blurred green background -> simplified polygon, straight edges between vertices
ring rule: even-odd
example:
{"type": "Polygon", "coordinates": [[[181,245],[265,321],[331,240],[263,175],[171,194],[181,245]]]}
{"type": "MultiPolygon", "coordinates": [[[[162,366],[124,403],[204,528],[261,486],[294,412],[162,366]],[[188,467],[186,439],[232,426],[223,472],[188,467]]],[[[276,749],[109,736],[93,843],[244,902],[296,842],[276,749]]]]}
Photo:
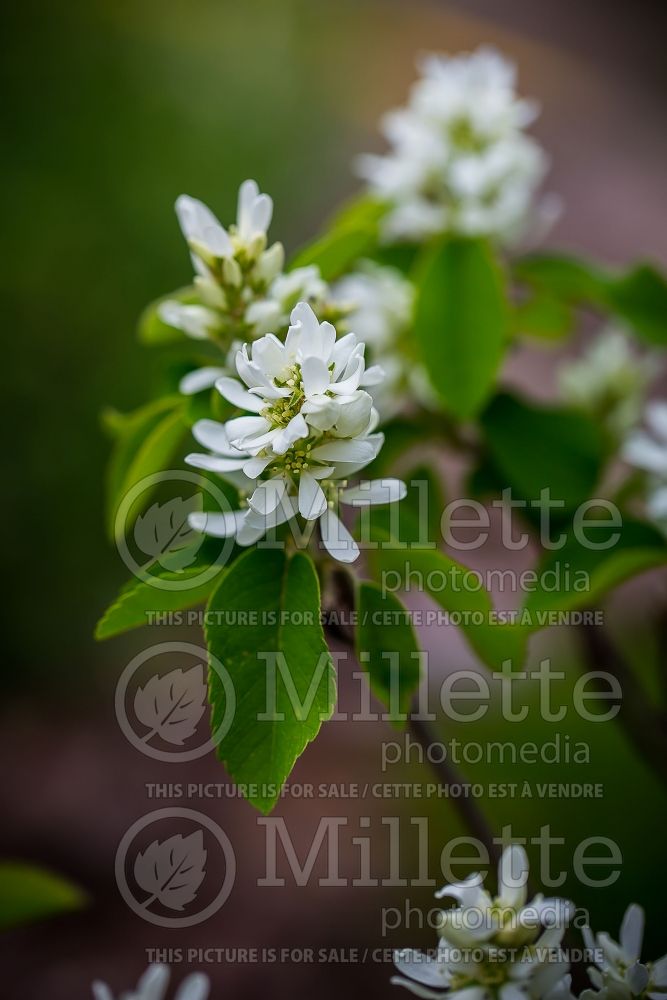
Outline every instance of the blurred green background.
{"type": "MultiPolygon", "coordinates": [[[[77,0],[58,5],[29,0],[4,11],[2,71],[7,108],[2,166],[6,249],[1,275],[7,359],[3,367],[8,441],[2,455],[4,489],[10,503],[3,542],[10,575],[3,607],[5,697],[3,703],[5,821],[2,853],[50,864],[81,882],[95,900],[91,913],[14,933],[5,944],[10,980],[18,999],[83,997],[94,974],[128,987],[145,963],[145,948],[183,943],[128,916],[112,878],[117,841],[135,817],[149,810],[144,783],[162,780],[224,780],[213,760],[174,774],[128,748],[112,716],[114,683],[128,659],[154,638],[180,638],[173,631],[132,636],[96,647],[91,638],[95,621],[127,574],[103,535],[103,476],[109,448],[98,417],[105,404],[128,410],[144,401],[166,376],[158,357],[135,342],[136,319],[147,301],[184,283],[190,276],[188,256],[172,211],[181,191],[205,200],[225,223],[232,218],[239,182],[252,175],[276,202],[271,234],[291,250],[313,235],[342,197],[356,189],[350,161],[357,152],[380,146],[374,124],[381,111],[403,100],[419,50],[454,50],[492,41],[519,61],[522,92],[539,97],[545,109],[536,131],[555,159],[549,187],[564,194],[567,210],[553,239],[615,262],[646,255],[667,260],[667,242],[656,207],[665,193],[663,8],[649,1],[615,6],[585,0],[564,12],[560,0],[429,3],[368,0],[250,0],[244,3],[77,0]]],[[[592,780],[605,781],[605,802],[490,804],[494,821],[517,816],[528,834],[538,830],[546,814],[573,840],[604,831],[622,841],[627,865],[614,891],[589,900],[594,915],[615,932],[626,901],[636,897],[648,905],[653,952],[664,946],[660,916],[665,798],[614,727],[596,733],[592,780]]],[[[261,848],[253,812],[242,802],[209,806],[235,842],[246,843],[237,889],[215,925],[191,933],[190,941],[221,945],[286,944],[379,945],[378,907],[403,902],[394,892],[257,891],[261,848]]],[[[236,967],[208,969],[218,987],[244,997],[312,990],[331,998],[346,989],[382,994],[388,990],[388,967],[266,970],[236,967]]],[[[330,725],[298,766],[296,780],[380,781],[378,743],[385,728],[330,725]]],[[[515,365],[517,379],[548,395],[555,354],[528,351],[515,365]]],[[[468,662],[455,635],[427,637],[436,663],[455,668],[468,662]]],[[[431,803],[433,864],[441,841],[460,830],[449,808],[431,803]]],[[[291,825],[312,833],[321,804],[289,801],[279,808],[291,825]]],[[[617,617],[633,645],[643,626],[632,610],[647,603],[642,592],[617,617]]],[[[332,805],[332,812],[379,815],[396,803],[332,805]]],[[[433,933],[410,929],[389,943],[430,946],[433,933]]],[[[559,663],[576,670],[576,655],[568,641],[558,644],[559,663]]],[[[580,780],[567,767],[548,769],[548,780],[580,780]]],[[[419,890],[411,904],[431,907],[430,891],[419,890]]],[[[400,778],[419,779],[419,768],[401,770],[400,778]]],[[[498,732],[492,723],[480,728],[477,738],[498,732]]]]}

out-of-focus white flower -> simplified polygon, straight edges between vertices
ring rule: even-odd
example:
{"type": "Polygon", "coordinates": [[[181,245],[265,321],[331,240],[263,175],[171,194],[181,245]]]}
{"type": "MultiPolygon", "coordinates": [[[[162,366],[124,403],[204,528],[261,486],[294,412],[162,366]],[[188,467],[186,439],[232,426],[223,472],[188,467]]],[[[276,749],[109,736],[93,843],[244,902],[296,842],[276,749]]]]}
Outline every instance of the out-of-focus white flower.
{"type": "Polygon", "coordinates": [[[572,904],[562,899],[545,899],[540,895],[527,905],[528,860],[522,847],[512,846],[504,851],[499,864],[498,895],[494,898],[484,890],[481,876],[475,873],[463,882],[446,887],[437,894],[438,898],[453,897],[459,905],[442,913],[439,929],[440,941],[435,958],[413,950],[396,952],[395,963],[401,975],[392,979],[392,983],[403,986],[418,996],[432,1000],[445,996],[462,1000],[543,1000],[547,997],[564,1000],[569,992],[568,962],[557,953],[573,909],[572,904]]]}
{"type": "Polygon", "coordinates": [[[160,305],[159,314],[163,321],[196,339],[209,339],[222,343],[224,348],[229,337],[248,332],[246,313],[257,298],[261,298],[280,273],[284,263],[284,250],[279,242],[266,249],[268,227],[271,219],[273,203],[268,195],[260,193],[256,181],[248,180],[241,185],[239,192],[236,224],[226,229],[203,203],[186,195],[179,196],[176,203],[177,217],[189,246],[195,270],[194,286],[199,301],[186,304],[169,299],[160,305]]]}
{"type": "Polygon", "coordinates": [[[586,947],[600,957],[589,971],[591,982],[598,992],[587,991],[588,997],[597,1000],[629,1000],[633,997],[647,997],[651,1000],[663,1000],[667,995],[667,954],[657,961],[644,964],[640,961],[644,929],[644,910],[636,904],[631,904],[626,911],[620,929],[620,943],[615,942],[605,931],[594,935],[588,927],[583,932],[586,947]]]}
{"type": "Polygon", "coordinates": [[[380,415],[382,421],[386,421],[408,405],[414,393],[413,375],[422,367],[418,361],[410,356],[410,337],[415,295],[414,285],[396,269],[363,260],[356,265],[355,270],[342,278],[332,286],[330,296],[333,303],[339,304],[344,313],[344,324],[355,332],[370,348],[373,360],[379,364],[384,373],[384,378],[370,389],[374,404],[380,415]]]}
{"type": "Polygon", "coordinates": [[[629,436],[624,446],[622,454],[625,462],[649,473],[649,494],[647,500],[647,509],[652,518],[667,529],[667,402],[653,401],[647,405],[645,412],[645,421],[650,433],[638,430],[629,436]]]}
{"type": "MultiPolygon", "coordinates": [[[[140,979],[135,989],[124,992],[120,995],[119,1000],[164,1000],[170,977],[170,971],[167,965],[154,964],[149,967],[140,979]]],[[[210,986],[208,977],[201,973],[195,973],[186,977],[180,985],[173,1000],[207,1000],[210,986]]],[[[113,1000],[113,995],[109,987],[104,983],[97,981],[92,984],[92,990],[95,1000],[113,1000]]]]}
{"type": "Polygon", "coordinates": [[[269,195],[260,193],[255,180],[245,180],[239,189],[236,225],[226,230],[203,202],[186,195],[179,196],[176,203],[176,212],[183,233],[193,253],[207,264],[218,257],[232,259],[241,252],[255,258],[265,247],[267,231],[272,217],[273,203],[269,195]]]}
{"type": "Polygon", "coordinates": [[[245,321],[252,328],[255,338],[284,327],[288,322],[291,311],[298,302],[306,302],[315,307],[325,302],[328,292],[328,285],[321,277],[319,268],[315,264],[276,275],[269,287],[265,298],[260,298],[250,303],[245,314],[245,321]]]}
{"type": "Polygon", "coordinates": [[[652,373],[653,359],[647,356],[639,357],[633,351],[628,339],[622,331],[614,328],[607,328],[592,343],[581,357],[562,365],[558,373],[558,381],[562,397],[567,402],[588,412],[605,423],[614,434],[621,435],[631,429],[640,419],[647,387],[652,373]]]}
{"type": "Polygon", "coordinates": [[[382,223],[386,239],[418,241],[445,231],[467,235],[490,235],[506,243],[519,239],[530,227],[536,192],[548,168],[543,149],[523,131],[537,116],[536,104],[517,98],[515,66],[491,49],[481,48],[471,54],[452,57],[430,55],[419,62],[421,76],[412,89],[407,107],[386,114],[381,126],[391,150],[384,156],[362,156],[358,169],[376,195],[390,205],[382,223]]]}
{"type": "Polygon", "coordinates": [[[235,362],[239,378],[223,377],[215,385],[228,402],[248,412],[223,424],[208,420],[199,421],[192,430],[197,441],[210,451],[206,454],[191,454],[185,459],[190,465],[233,477],[247,501],[247,508],[225,514],[192,514],[189,522],[194,529],[219,537],[234,536],[240,545],[250,545],[270,530],[298,515],[308,521],[318,519],[323,542],[330,553],[342,561],[356,560],[360,549],[334,511],[338,501],[355,506],[400,501],[407,490],[399,480],[382,480],[348,488],[345,479],[375,459],[384,437],[373,433],[378,419],[369,394],[361,386],[380,381],[383,372],[377,366],[365,369],[364,346],[352,332],[338,339],[332,323],[320,323],[307,303],[298,303],[292,312],[292,321],[284,343],[271,333],[238,351],[235,362]]]}

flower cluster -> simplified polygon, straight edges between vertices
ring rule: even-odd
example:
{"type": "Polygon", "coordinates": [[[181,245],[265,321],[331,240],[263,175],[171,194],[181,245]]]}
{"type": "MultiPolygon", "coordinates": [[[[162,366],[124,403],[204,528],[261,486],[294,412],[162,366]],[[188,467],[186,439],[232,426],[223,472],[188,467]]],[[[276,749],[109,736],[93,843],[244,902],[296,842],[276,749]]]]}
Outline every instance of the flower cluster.
{"type": "Polygon", "coordinates": [[[331,288],[332,301],[339,305],[344,316],[344,325],[354,330],[372,352],[372,358],[383,368],[384,378],[370,390],[375,405],[383,422],[395,415],[417,397],[424,406],[437,405],[437,398],[429,382],[424,366],[415,355],[415,344],[410,336],[415,302],[415,286],[396,269],[366,260],[357,262],[355,270],[340,279],[331,288]]]}
{"type": "MultiPolygon", "coordinates": [[[[516,67],[493,50],[482,48],[471,54],[452,57],[429,55],[420,61],[421,77],[412,88],[408,105],[385,115],[381,128],[392,149],[385,155],[365,155],[359,162],[359,173],[368,181],[371,191],[390,206],[384,220],[384,236],[389,240],[418,241],[443,232],[471,235],[489,235],[509,243],[520,237],[532,221],[536,191],[547,170],[545,152],[523,131],[537,116],[537,106],[515,96],[516,67]]],[[[552,215],[556,207],[553,201],[544,201],[542,212],[552,215]]]]}
{"type": "Polygon", "coordinates": [[[626,434],[640,419],[646,392],[654,365],[651,356],[639,357],[632,349],[629,339],[620,329],[609,327],[601,332],[582,357],[561,366],[558,374],[561,394],[565,401],[586,411],[599,420],[617,437],[626,434]]]}
{"type": "Polygon", "coordinates": [[[648,512],[653,519],[667,529],[667,402],[653,401],[646,407],[645,420],[650,432],[636,431],[627,439],[623,451],[623,457],[627,463],[649,473],[649,493],[647,503],[648,512]]]}
{"type": "Polygon", "coordinates": [[[613,941],[607,933],[601,932],[594,936],[589,928],[583,929],[586,947],[601,957],[596,962],[595,967],[589,968],[589,976],[595,989],[586,991],[582,995],[582,1000],[631,1000],[635,997],[642,997],[651,1000],[663,1000],[667,995],[667,954],[655,962],[644,963],[640,962],[644,928],[644,911],[636,904],[631,904],[626,911],[620,929],[620,943],[613,941]]]}
{"type": "Polygon", "coordinates": [[[192,430],[197,441],[210,450],[211,454],[190,454],[186,460],[190,465],[231,477],[247,504],[238,510],[219,514],[191,513],[190,527],[216,537],[234,537],[239,545],[251,545],[269,531],[299,515],[307,521],[318,521],[323,543],[333,557],[349,563],[359,556],[358,546],[335,512],[336,500],[353,506],[398,501],[405,495],[405,485],[391,478],[347,488],[346,478],[374,460],[383,443],[383,434],[374,433],[379,418],[366,387],[378,384],[384,375],[378,366],[365,367],[365,345],[351,332],[338,339],[333,324],[319,321],[307,302],[296,304],[284,343],[272,333],[242,347],[234,358],[238,377],[222,376],[214,384],[223,397],[246,414],[228,420],[224,425],[210,420],[199,421],[192,430]]]}
{"type": "MultiPolygon", "coordinates": [[[[149,967],[139,980],[136,989],[122,994],[120,1000],[164,1000],[170,977],[170,971],[168,966],[160,964],[154,964],[149,967]]],[[[207,1000],[209,993],[209,981],[207,976],[201,973],[194,973],[185,978],[176,992],[174,1000],[207,1000]]],[[[113,995],[109,987],[104,983],[97,981],[92,984],[92,990],[95,1000],[113,1000],[113,995]]]]}
{"type": "Polygon", "coordinates": [[[403,986],[426,1000],[441,1000],[444,991],[450,1000],[526,1000],[530,998],[566,998],[570,996],[568,973],[569,965],[557,952],[573,910],[572,904],[562,899],[537,897],[527,905],[528,861],[524,849],[514,845],[504,850],[499,864],[497,897],[493,898],[483,887],[481,875],[475,873],[463,882],[447,886],[437,894],[438,898],[452,897],[458,905],[441,913],[440,940],[435,958],[410,949],[395,953],[395,963],[401,975],[392,979],[392,983],[403,986]]]}
{"type": "Polygon", "coordinates": [[[181,392],[191,394],[212,386],[220,375],[227,373],[240,342],[254,339],[268,332],[286,329],[291,310],[298,301],[309,301],[323,314],[327,311],[328,288],[316,266],[303,267],[284,273],[284,249],[278,241],[267,248],[267,232],[272,217],[273,203],[269,195],[260,193],[255,180],[246,180],[239,189],[236,224],[226,229],[203,203],[184,194],[176,201],[176,212],[183,233],[188,243],[195,271],[194,286],[197,301],[184,303],[174,299],[164,300],[159,309],[160,319],[194,339],[211,340],[220,346],[225,360],[224,366],[210,366],[191,373],[181,382],[181,392]]]}

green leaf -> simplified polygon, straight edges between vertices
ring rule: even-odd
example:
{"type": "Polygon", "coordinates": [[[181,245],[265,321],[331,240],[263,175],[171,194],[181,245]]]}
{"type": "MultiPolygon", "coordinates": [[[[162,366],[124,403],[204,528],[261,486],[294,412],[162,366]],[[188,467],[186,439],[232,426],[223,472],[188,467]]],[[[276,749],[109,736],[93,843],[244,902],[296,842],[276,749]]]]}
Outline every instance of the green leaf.
{"type": "MultiPolygon", "coordinates": [[[[539,622],[539,615],[553,611],[564,612],[596,606],[604,595],[626,580],[647,570],[667,563],[667,542],[655,528],[642,522],[626,520],[620,530],[620,537],[613,547],[606,549],[592,549],[583,545],[573,536],[559,549],[547,554],[538,567],[538,586],[526,596],[524,607],[534,619],[532,628],[539,628],[548,622],[539,622]]],[[[596,538],[589,529],[586,537],[596,538]]]]}
{"type": "Polygon", "coordinates": [[[200,300],[196,290],[192,285],[177,290],[170,294],[161,297],[148,305],[140,316],[138,327],[139,340],[148,345],[166,344],[184,340],[185,335],[182,331],[166,324],[159,316],[159,307],[168,300],[175,300],[183,304],[197,304],[200,300]]]}
{"type": "Polygon", "coordinates": [[[607,275],[602,268],[568,255],[560,254],[535,254],[519,259],[514,265],[514,274],[519,280],[547,291],[557,298],[566,302],[599,305],[603,303],[606,295],[607,275]]]}
{"type": "Polygon", "coordinates": [[[588,305],[602,312],[611,312],[631,326],[640,337],[649,343],[663,345],[667,342],[667,282],[663,274],[651,264],[643,263],[624,273],[605,268],[566,255],[542,254],[525,257],[515,264],[514,273],[518,279],[565,302],[588,305]]]}
{"type": "MultiPolygon", "coordinates": [[[[316,736],[322,722],[331,716],[335,702],[335,676],[320,620],[320,596],[317,575],[311,559],[302,552],[288,558],[284,550],[256,548],[241,556],[227,573],[209,602],[206,635],[209,653],[223,664],[234,686],[236,704],[231,724],[217,746],[217,754],[251,803],[266,814],[273,808],[298,756],[316,736]],[[270,692],[275,680],[275,698],[270,692]]],[[[210,695],[213,733],[222,725],[230,706],[224,685],[213,667],[210,672],[210,695]]]]}
{"type": "Polygon", "coordinates": [[[523,336],[530,336],[541,340],[550,341],[560,340],[572,331],[573,319],[572,311],[568,304],[549,293],[539,292],[517,306],[514,312],[513,323],[517,334],[523,336]]]}
{"type": "Polygon", "coordinates": [[[86,903],[85,893],[75,885],[64,878],[49,871],[26,863],[3,861],[0,865],[0,929],[4,930],[19,925],[83,907],[86,903]]]}
{"type": "Polygon", "coordinates": [[[148,613],[172,612],[184,610],[201,604],[207,600],[212,591],[220,582],[221,575],[225,570],[221,567],[215,575],[205,573],[205,567],[199,563],[176,572],[159,568],[151,575],[158,581],[181,584],[180,589],[164,589],[139,579],[130,580],[121,591],[117,599],[106,611],[96,626],[95,639],[104,640],[149,623],[148,613]],[[186,581],[196,581],[199,576],[202,582],[196,582],[190,587],[185,587],[186,581]]]}
{"type": "Polygon", "coordinates": [[[489,395],[502,359],[508,328],[509,314],[500,270],[488,245],[482,240],[449,240],[439,246],[426,263],[419,279],[415,323],[415,331],[431,381],[447,408],[457,417],[467,420],[476,414],[489,395]]]}
{"type": "Polygon", "coordinates": [[[298,252],[291,263],[290,269],[317,264],[324,280],[331,281],[343,274],[359,258],[371,253],[377,244],[379,220],[384,211],[384,205],[368,197],[364,197],[355,200],[345,207],[332,222],[327,232],[298,252]]]}
{"type": "MultiPolygon", "coordinates": [[[[127,417],[125,425],[119,431],[109,467],[107,481],[107,517],[109,534],[113,539],[116,513],[120,504],[131,488],[147,476],[165,471],[184,439],[188,429],[185,417],[187,402],[183,397],[173,396],[152,402],[127,417]]],[[[128,513],[125,528],[129,527],[153,494],[155,488],[147,488],[133,505],[128,513]]]]}
{"type": "Polygon", "coordinates": [[[359,585],[358,602],[358,625],[356,630],[357,654],[360,664],[368,671],[371,688],[378,699],[389,708],[389,720],[402,726],[410,704],[412,695],[420,681],[420,650],[407,610],[392,593],[384,594],[376,584],[364,582],[359,585]]]}
{"type": "Polygon", "coordinates": [[[517,625],[497,622],[489,593],[482,585],[478,575],[439,550],[413,547],[406,549],[395,548],[390,538],[381,529],[373,532],[373,537],[381,544],[368,561],[374,574],[386,594],[399,589],[428,594],[445,612],[452,616],[452,622],[462,630],[472,648],[484,663],[493,669],[500,669],[504,660],[511,659],[514,668],[519,670],[524,660],[528,631],[517,625]]]}
{"type": "Polygon", "coordinates": [[[590,496],[599,478],[603,460],[603,439],[594,421],[579,411],[539,406],[506,394],[499,394],[482,415],[482,425],[491,458],[506,486],[512,488],[514,499],[536,504],[525,513],[537,510],[541,491],[548,487],[551,492],[551,499],[564,502],[564,506],[553,509],[553,518],[557,519],[573,509],[590,496]]]}
{"type": "Polygon", "coordinates": [[[615,313],[631,325],[639,336],[650,344],[667,345],[667,283],[663,275],[650,265],[642,263],[624,276],[609,284],[607,295],[610,307],[615,313]]]}

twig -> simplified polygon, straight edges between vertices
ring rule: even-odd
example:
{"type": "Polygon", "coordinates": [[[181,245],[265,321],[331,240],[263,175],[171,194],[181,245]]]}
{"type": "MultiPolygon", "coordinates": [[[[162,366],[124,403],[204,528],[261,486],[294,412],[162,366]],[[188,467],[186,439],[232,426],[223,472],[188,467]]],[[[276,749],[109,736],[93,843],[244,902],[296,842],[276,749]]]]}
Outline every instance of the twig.
{"type": "Polygon", "coordinates": [[[583,623],[579,628],[587,668],[592,671],[604,671],[616,678],[622,690],[622,700],[617,718],[627,736],[639,754],[663,783],[667,786],[667,734],[664,727],[664,713],[650,702],[630,667],[615,645],[611,642],[603,627],[583,623]]]}

